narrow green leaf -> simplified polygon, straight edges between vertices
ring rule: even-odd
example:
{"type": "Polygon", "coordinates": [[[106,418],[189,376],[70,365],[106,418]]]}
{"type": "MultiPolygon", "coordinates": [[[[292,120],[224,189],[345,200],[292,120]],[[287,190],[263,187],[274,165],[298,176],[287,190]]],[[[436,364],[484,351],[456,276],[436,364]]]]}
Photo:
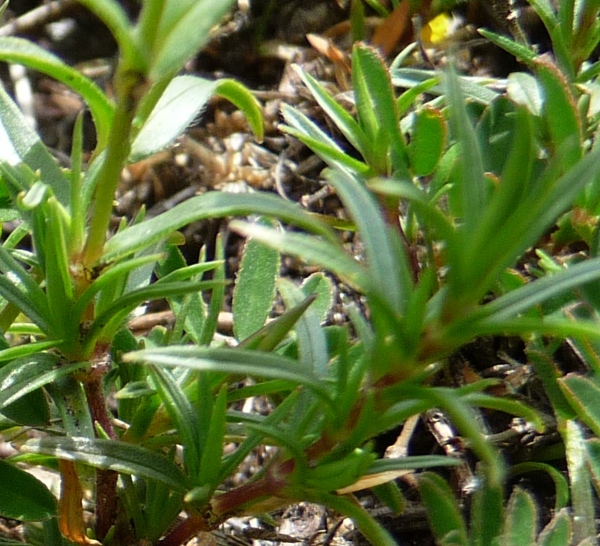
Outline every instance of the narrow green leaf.
{"type": "Polygon", "coordinates": [[[25,395],[47,384],[86,366],[86,363],[75,363],[56,366],[60,360],[58,356],[48,353],[40,353],[14,360],[0,369],[0,408],[5,407],[25,395]]]}
{"type": "Polygon", "coordinates": [[[40,171],[42,180],[51,187],[56,197],[63,206],[68,207],[70,195],[68,179],[58,166],[55,160],[37,134],[31,127],[23,115],[4,89],[0,89],[0,162],[6,162],[11,166],[17,166],[22,160],[33,172],[40,171]]]}
{"type": "Polygon", "coordinates": [[[302,495],[305,500],[328,506],[336,511],[346,515],[352,519],[369,542],[378,546],[397,546],[396,540],[359,504],[354,499],[343,496],[339,496],[321,492],[303,492],[302,495]]]}
{"type": "Polygon", "coordinates": [[[123,257],[162,240],[174,231],[190,223],[204,219],[231,216],[243,216],[255,214],[274,217],[322,235],[328,240],[337,241],[337,237],[327,226],[304,211],[297,205],[270,194],[237,194],[215,191],[191,198],[160,215],[120,231],[107,242],[103,259],[105,263],[123,257]]]}
{"type": "Polygon", "coordinates": [[[21,396],[11,403],[3,407],[0,411],[4,416],[18,424],[33,427],[42,427],[48,425],[50,420],[50,411],[47,396],[40,388],[21,396]]]}
{"type": "Polygon", "coordinates": [[[209,281],[191,282],[157,283],[131,292],[124,295],[118,300],[107,308],[97,317],[93,321],[83,341],[84,346],[91,346],[108,326],[116,328],[120,327],[120,322],[126,318],[137,306],[147,301],[183,295],[190,293],[213,289],[224,284],[221,282],[209,281]]]}
{"type": "Polygon", "coordinates": [[[454,539],[453,544],[467,546],[468,542],[466,525],[453,493],[446,481],[436,474],[428,472],[420,475],[418,483],[420,495],[426,508],[429,521],[436,540],[441,544],[446,544],[445,539],[452,532],[454,539]]]}
{"type": "Polygon", "coordinates": [[[179,440],[183,447],[185,464],[189,475],[194,476],[198,474],[200,457],[197,440],[197,430],[201,425],[198,421],[193,407],[182,390],[173,377],[170,371],[154,366],[149,366],[150,374],[155,384],[163,405],[166,409],[179,435],[179,440]]]}
{"type": "Polygon", "coordinates": [[[423,456],[412,456],[393,458],[385,458],[374,461],[369,468],[367,472],[368,475],[391,471],[402,470],[458,466],[464,463],[459,459],[450,457],[429,455],[423,456]]]}
{"type": "Polygon", "coordinates": [[[9,275],[5,275],[0,276],[0,295],[15,306],[33,322],[45,333],[50,334],[56,330],[52,321],[47,303],[43,292],[41,298],[36,292],[33,299],[13,282],[9,280],[9,275]]]}
{"type": "Polygon", "coordinates": [[[318,155],[328,164],[333,167],[345,168],[358,173],[364,174],[371,171],[371,167],[364,162],[354,158],[349,155],[328,135],[323,131],[312,121],[299,111],[284,104],[281,109],[284,120],[289,125],[280,127],[281,130],[297,138],[318,155]]]}
{"type": "Polygon", "coordinates": [[[463,395],[461,399],[466,402],[475,406],[503,412],[509,414],[518,416],[524,419],[528,422],[533,423],[538,431],[542,432],[545,428],[544,422],[539,413],[526,404],[514,399],[498,397],[479,392],[472,392],[463,395]]]}
{"type": "Polygon", "coordinates": [[[418,97],[422,94],[430,90],[431,88],[440,84],[439,77],[433,77],[416,84],[405,91],[399,96],[396,102],[399,116],[403,117],[413,105],[418,97]]]}
{"type": "Polygon", "coordinates": [[[96,433],[88,405],[88,400],[82,383],[76,380],[70,375],[64,375],[57,378],[44,387],[52,399],[59,415],[62,428],[66,434],[71,436],[94,437],[96,433]]]}
{"type": "Polygon", "coordinates": [[[65,327],[71,319],[70,313],[73,302],[73,287],[70,268],[70,263],[66,247],[67,235],[67,228],[64,224],[62,215],[58,209],[59,205],[55,198],[50,198],[43,208],[46,221],[45,244],[46,249],[45,270],[46,292],[47,301],[52,311],[55,327],[58,331],[60,337],[64,337],[65,327]]]}
{"type": "MultiPolygon", "coordinates": [[[[490,283],[496,282],[496,278],[507,265],[507,259],[501,261],[497,260],[497,256],[506,256],[502,243],[507,240],[506,221],[511,215],[521,213],[523,198],[530,186],[535,155],[533,136],[533,123],[530,114],[523,108],[515,108],[510,117],[512,137],[510,144],[506,143],[504,150],[497,150],[506,156],[502,164],[501,182],[493,191],[483,217],[476,231],[471,234],[470,251],[464,260],[471,265],[466,281],[470,290],[481,294],[488,290],[490,283]],[[491,240],[496,243],[491,251],[490,246],[491,240]],[[509,154],[506,153],[506,146],[510,146],[509,154]]],[[[490,135],[490,139],[499,139],[498,133],[490,135]]]]}
{"type": "Polygon", "coordinates": [[[367,187],[380,194],[393,196],[410,201],[411,205],[415,206],[429,226],[435,230],[437,236],[442,240],[451,241],[454,236],[455,229],[447,217],[435,204],[435,201],[430,198],[426,192],[418,188],[411,182],[404,180],[395,180],[375,178],[368,181],[367,187]]]}
{"type": "Polygon", "coordinates": [[[268,323],[249,337],[240,342],[239,347],[241,348],[267,352],[273,351],[285,338],[302,315],[315,299],[313,295],[305,298],[303,302],[293,308],[288,310],[278,317],[268,323]]]}
{"type": "Polygon", "coordinates": [[[258,141],[262,142],[264,135],[262,108],[260,104],[253,94],[243,85],[235,80],[226,78],[218,80],[215,94],[227,100],[233,104],[243,112],[249,125],[258,141]]]}
{"type": "Polygon", "coordinates": [[[68,66],[57,57],[30,40],[14,37],[0,37],[0,60],[21,64],[45,74],[61,82],[77,93],[81,95],[89,107],[94,121],[98,140],[98,148],[102,149],[106,146],[113,115],[114,106],[99,87],[92,81],[75,69],[68,66]]]}
{"type": "Polygon", "coordinates": [[[210,345],[214,337],[218,327],[218,319],[224,303],[226,281],[225,260],[225,249],[222,236],[218,235],[216,239],[215,250],[215,259],[222,264],[214,270],[213,279],[217,285],[213,288],[205,319],[203,323],[199,338],[199,345],[210,345]]]}
{"type": "MultiPolygon", "coordinates": [[[[431,407],[438,407],[447,413],[453,424],[470,443],[473,450],[485,465],[485,478],[487,485],[487,489],[500,490],[503,479],[504,465],[498,454],[486,440],[473,417],[473,410],[458,392],[449,388],[420,389],[420,397],[430,402],[431,407]]],[[[415,390],[414,397],[419,397],[419,393],[415,390]]]]}
{"type": "MultiPolygon", "coordinates": [[[[312,369],[315,374],[320,377],[327,377],[328,373],[328,369],[329,353],[324,331],[321,327],[319,319],[310,306],[300,318],[295,327],[296,331],[298,348],[298,357],[301,364],[312,369]]],[[[300,289],[296,287],[292,281],[282,278],[278,283],[279,290],[287,308],[290,308],[301,304],[304,299],[304,294],[300,289]]]]}
{"type": "Polygon", "coordinates": [[[508,546],[526,546],[534,544],[537,533],[537,513],[535,501],[532,496],[517,486],[511,494],[506,512],[506,518],[504,522],[504,528],[502,540],[502,544],[508,546]]]}
{"type": "Polygon", "coordinates": [[[0,515],[5,518],[14,519],[20,521],[42,521],[57,515],[57,503],[55,498],[45,485],[30,474],[20,469],[9,462],[0,459],[0,515]]]}
{"type": "MultiPolygon", "coordinates": [[[[500,96],[500,93],[485,86],[495,82],[491,79],[474,77],[464,77],[459,77],[460,88],[465,97],[475,102],[483,105],[487,105],[500,96]]],[[[434,78],[439,78],[439,72],[433,70],[429,70],[410,68],[400,68],[392,71],[392,82],[394,86],[411,89],[412,88],[434,78]]],[[[444,96],[446,93],[445,85],[440,84],[427,85],[427,91],[431,94],[444,96]]],[[[406,103],[404,100],[399,102],[401,106],[406,107],[406,103]]]]}
{"type": "Polygon", "coordinates": [[[403,250],[399,250],[392,240],[393,235],[391,229],[386,223],[381,209],[375,198],[356,177],[344,172],[332,170],[327,173],[327,177],[355,221],[364,244],[367,257],[369,272],[376,290],[395,312],[403,314],[409,294],[412,289],[412,276],[409,270],[408,260],[403,250]]]}
{"type": "Polygon", "coordinates": [[[498,483],[491,485],[487,479],[482,477],[480,485],[473,496],[471,512],[471,521],[470,534],[472,546],[485,546],[496,544],[501,530],[504,519],[503,500],[502,484],[498,483]]]}
{"type": "Polygon", "coordinates": [[[150,78],[154,81],[160,80],[165,75],[177,73],[183,65],[209,38],[211,28],[216,25],[229,10],[234,0],[223,0],[217,3],[211,0],[197,0],[193,2],[185,2],[167,3],[167,9],[164,13],[157,34],[159,38],[156,43],[150,71],[150,78]]]}
{"type": "Polygon", "coordinates": [[[226,429],[227,405],[227,386],[223,385],[220,389],[211,411],[211,417],[208,428],[204,449],[201,455],[200,468],[198,476],[198,482],[200,485],[209,484],[211,488],[215,488],[219,485],[220,471],[222,463],[224,440],[226,429]]]}
{"type": "Polygon", "coordinates": [[[331,280],[324,274],[319,272],[309,275],[302,283],[301,290],[306,296],[310,296],[314,294],[316,298],[314,302],[310,307],[320,321],[325,321],[333,303],[334,293],[335,289],[331,280]]]}
{"type": "Polygon", "coordinates": [[[275,281],[279,272],[280,262],[279,252],[261,243],[250,238],[245,245],[234,289],[232,309],[233,313],[233,330],[237,339],[242,340],[250,336],[264,325],[272,309],[275,296],[275,281]]]}
{"type": "Polygon", "coordinates": [[[185,491],[187,486],[186,478],[178,467],[161,455],[142,447],[133,445],[120,441],[74,437],[70,438],[62,437],[46,437],[38,439],[28,440],[22,447],[23,452],[49,455],[61,459],[80,462],[96,468],[115,471],[157,481],[166,484],[176,491],[185,491]]]}
{"type": "Polygon", "coordinates": [[[538,55],[535,51],[524,45],[517,43],[512,39],[504,35],[498,34],[483,28],[477,30],[481,35],[499,47],[503,49],[525,64],[531,66],[538,56],[538,55]]]}
{"type": "Polygon", "coordinates": [[[510,235],[510,241],[498,237],[488,242],[487,255],[493,258],[496,263],[504,263],[506,267],[512,265],[515,259],[538,240],[543,234],[574,201],[585,185],[591,184],[600,179],[600,169],[599,165],[600,149],[594,149],[556,181],[554,177],[558,174],[555,170],[563,164],[558,156],[555,165],[551,164],[546,171],[539,176],[537,187],[525,194],[514,214],[507,218],[501,233],[506,234],[520,233],[523,235],[517,238],[510,235]]]}
{"type": "Polygon", "coordinates": [[[537,376],[541,381],[555,413],[558,418],[565,420],[575,418],[575,413],[568,400],[558,384],[557,380],[563,375],[558,369],[550,352],[547,348],[537,341],[526,350],[528,361],[532,364],[537,376]]]}
{"type": "MultiPolygon", "coordinates": [[[[444,80],[447,87],[448,100],[451,110],[450,123],[454,136],[460,144],[461,155],[460,168],[460,179],[458,191],[462,205],[463,221],[462,231],[465,245],[468,244],[480,221],[484,214],[486,197],[485,190],[483,160],[475,132],[468,114],[458,78],[453,69],[452,69],[446,72],[444,80]]],[[[465,269],[472,264],[464,264],[465,269]]]]}
{"type": "Polygon", "coordinates": [[[328,94],[320,83],[309,74],[304,71],[298,66],[294,64],[294,68],[317,102],[323,110],[331,119],[339,130],[365,159],[369,157],[370,153],[369,149],[372,144],[369,143],[364,132],[351,115],[336,101],[328,94]]]}
{"type": "Polygon", "coordinates": [[[569,267],[558,273],[544,277],[501,296],[495,300],[481,307],[477,313],[469,319],[473,323],[479,320],[490,323],[512,318],[543,302],[559,295],[567,291],[600,278],[600,258],[594,258],[569,267]]]}
{"type": "Polygon", "coordinates": [[[591,438],[586,441],[586,451],[587,455],[586,458],[592,480],[597,494],[600,490],[600,439],[596,438],[591,438]]]}
{"type": "MultiPolygon", "coordinates": [[[[67,239],[68,251],[69,256],[75,256],[82,249],[85,236],[85,228],[86,212],[82,206],[81,200],[82,196],[83,147],[84,143],[83,126],[84,115],[82,111],[77,117],[73,129],[71,151],[70,180],[70,194],[69,211],[71,216],[67,239]]],[[[100,136],[97,141],[100,142],[100,136]]]]}
{"type": "Polygon", "coordinates": [[[112,266],[103,271],[99,277],[84,291],[76,302],[71,312],[74,321],[78,322],[80,318],[88,306],[97,295],[101,291],[126,277],[133,270],[142,266],[155,263],[161,258],[162,254],[151,254],[132,258],[112,266]]]}
{"type": "Polygon", "coordinates": [[[332,244],[316,237],[298,233],[278,231],[254,224],[250,224],[239,221],[233,221],[229,224],[231,229],[245,236],[252,237],[276,249],[283,254],[295,256],[314,265],[318,265],[338,276],[341,280],[359,291],[366,291],[371,285],[371,280],[365,268],[345,253],[337,242],[332,244]]]}
{"type": "Polygon", "coordinates": [[[568,480],[562,472],[550,464],[537,462],[525,462],[516,464],[510,468],[510,473],[511,477],[519,476],[531,472],[544,472],[551,478],[555,485],[555,500],[554,509],[557,513],[568,505],[569,499],[569,485],[568,480]]]}
{"type": "Polygon", "coordinates": [[[80,0],[78,1],[98,17],[106,26],[110,30],[111,34],[117,41],[124,63],[128,69],[139,71],[143,73],[147,70],[147,54],[145,49],[148,44],[140,44],[136,43],[135,36],[132,30],[131,24],[125,11],[123,6],[116,0],[105,0],[101,2],[94,0],[80,0]]]}
{"type": "Polygon", "coordinates": [[[560,23],[556,13],[555,7],[550,0],[530,0],[530,3],[542,21],[551,38],[554,56],[555,55],[562,72],[572,81],[575,75],[574,58],[574,52],[569,50],[566,40],[571,41],[574,33],[576,30],[572,28],[565,33],[563,32],[564,28],[560,23]]]}
{"type": "Polygon", "coordinates": [[[167,366],[177,366],[204,371],[211,371],[277,379],[290,380],[313,390],[329,402],[330,397],[326,383],[317,378],[311,370],[288,358],[273,354],[237,349],[211,348],[188,346],[175,346],[137,351],[124,355],[123,359],[128,362],[145,362],[151,364],[167,366]]]}

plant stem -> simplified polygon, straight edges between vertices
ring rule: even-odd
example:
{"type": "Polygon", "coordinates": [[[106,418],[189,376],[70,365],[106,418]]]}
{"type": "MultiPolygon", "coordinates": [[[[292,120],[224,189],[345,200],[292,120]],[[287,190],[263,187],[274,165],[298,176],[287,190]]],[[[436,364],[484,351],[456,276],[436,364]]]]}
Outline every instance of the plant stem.
{"type": "Polygon", "coordinates": [[[117,90],[117,104],[109,137],[109,141],[104,158],[94,197],[94,206],[91,218],[91,222],[83,256],[83,263],[85,267],[91,269],[101,256],[106,238],[113,207],[113,202],[122,169],[129,153],[129,137],[134,116],[139,98],[143,94],[144,78],[142,74],[120,69],[115,77],[115,86],[117,90]]]}
{"type": "Polygon", "coordinates": [[[185,544],[199,532],[205,531],[206,532],[211,530],[202,516],[196,515],[187,518],[177,526],[162,539],[158,543],[159,546],[179,546],[185,544]]]}
{"type": "MultiPolygon", "coordinates": [[[[106,404],[102,380],[110,362],[109,347],[99,344],[95,349],[91,367],[84,379],[82,380],[84,387],[90,412],[94,426],[99,426],[110,439],[116,440],[118,437],[113,427],[106,404]]],[[[118,474],[114,471],[97,469],[96,474],[96,523],[95,527],[96,535],[100,541],[104,538],[115,521],[117,516],[117,482],[118,474]]]]}

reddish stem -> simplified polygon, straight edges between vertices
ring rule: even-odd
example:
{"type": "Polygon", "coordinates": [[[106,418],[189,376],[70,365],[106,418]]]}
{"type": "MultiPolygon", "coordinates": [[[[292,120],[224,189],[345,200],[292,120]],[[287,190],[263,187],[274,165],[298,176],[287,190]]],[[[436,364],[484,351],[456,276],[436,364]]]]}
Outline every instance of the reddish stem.
{"type": "MultiPolygon", "coordinates": [[[[113,427],[107,406],[103,386],[103,377],[110,364],[109,350],[108,346],[100,345],[95,349],[90,370],[82,380],[86,395],[89,409],[94,425],[98,425],[112,440],[117,440],[118,437],[113,427]]],[[[95,530],[96,536],[100,541],[104,538],[115,521],[117,516],[117,482],[118,474],[114,471],[97,469],[96,474],[96,521],[95,530]]]]}
{"type": "Polygon", "coordinates": [[[158,542],[158,546],[179,546],[185,544],[200,532],[207,532],[211,530],[202,516],[195,515],[187,518],[177,526],[158,542]]]}

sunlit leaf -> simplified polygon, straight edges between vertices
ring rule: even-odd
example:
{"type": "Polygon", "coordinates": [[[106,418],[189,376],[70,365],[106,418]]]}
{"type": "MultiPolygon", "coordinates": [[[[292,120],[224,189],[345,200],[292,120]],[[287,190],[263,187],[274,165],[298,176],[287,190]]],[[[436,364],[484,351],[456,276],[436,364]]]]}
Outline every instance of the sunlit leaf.
{"type": "Polygon", "coordinates": [[[120,441],[74,437],[67,438],[61,437],[45,437],[38,439],[28,440],[22,447],[23,452],[49,455],[69,461],[77,461],[97,468],[135,475],[167,484],[177,491],[184,491],[186,487],[186,478],[177,466],[162,456],[145,448],[120,441]]]}
{"type": "Polygon", "coordinates": [[[329,401],[330,396],[326,384],[317,378],[310,369],[293,360],[275,354],[236,349],[219,349],[190,346],[175,346],[169,347],[143,350],[126,354],[123,358],[128,362],[144,362],[157,365],[168,366],[177,366],[194,369],[200,371],[211,371],[277,379],[291,380],[312,390],[329,401]]]}

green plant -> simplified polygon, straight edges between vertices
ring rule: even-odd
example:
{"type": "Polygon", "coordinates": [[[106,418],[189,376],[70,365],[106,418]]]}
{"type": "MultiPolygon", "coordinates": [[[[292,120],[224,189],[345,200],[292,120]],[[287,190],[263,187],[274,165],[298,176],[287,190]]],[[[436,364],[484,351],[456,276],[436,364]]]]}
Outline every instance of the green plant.
{"type": "MultiPolygon", "coordinates": [[[[329,97],[318,82],[300,70],[301,78],[360,159],[352,155],[303,114],[284,107],[285,130],[302,140],[329,164],[325,175],[344,205],[366,254],[363,260],[348,254],[330,221],[273,196],[209,193],[195,197],[152,219],[139,217],[107,238],[114,192],[122,165],[168,146],[215,92],[242,106],[260,137],[260,109],[246,90],[228,79],[215,82],[175,74],[230,4],[215,9],[209,1],[145,2],[137,24],[130,23],[116,2],[82,2],[107,24],[121,48],[113,103],[87,79],[30,43],[15,39],[0,39],[0,58],[26,64],[68,83],[88,101],[98,130],[98,146],[86,170],[82,165],[80,120],[76,126],[71,167],[63,173],[6,95],[0,94],[0,119],[4,133],[1,168],[3,217],[20,217],[24,223],[0,247],[1,344],[0,407],[8,427],[23,425],[47,429],[49,434],[20,444],[20,454],[0,464],[0,481],[21,489],[23,497],[0,495],[0,515],[43,522],[46,541],[66,539],[79,544],[183,544],[197,532],[213,530],[231,515],[261,513],[298,501],[317,501],[353,518],[373,545],[394,545],[394,540],[355,499],[353,492],[370,486],[395,511],[403,502],[393,479],[411,469],[458,464],[450,457],[377,458],[372,439],[431,408],[445,411],[478,459],[480,486],[472,505],[473,544],[514,536],[500,525],[502,513],[522,521],[528,537],[537,537],[531,498],[518,488],[504,509],[505,464],[472,418],[477,407],[518,415],[543,428],[541,416],[520,401],[486,393],[498,381],[489,379],[456,388],[436,386],[432,381],[449,355],[477,336],[515,334],[529,339],[528,347],[561,425],[571,473],[571,493],[577,539],[590,538],[590,480],[581,466],[582,438],[574,413],[586,424],[596,417],[587,401],[598,391],[593,377],[556,377],[548,363],[552,352],[543,339],[572,337],[584,344],[599,340],[592,289],[581,293],[600,279],[600,259],[540,260],[537,280],[530,282],[510,268],[556,224],[564,235],[574,202],[593,215],[600,175],[598,152],[575,100],[579,93],[551,62],[534,62],[538,95],[532,104],[500,96],[449,72],[431,76],[397,98],[392,85],[399,72],[390,73],[375,51],[358,43],[352,55],[356,119],[329,97]],[[231,228],[249,237],[234,291],[235,348],[219,347],[213,340],[225,285],[221,247],[216,261],[187,265],[178,249],[176,230],[195,219],[258,214],[260,221],[231,221],[231,228]],[[349,307],[355,339],[347,326],[320,326],[331,299],[331,284],[323,274],[312,275],[299,287],[277,276],[281,252],[322,267],[367,298],[369,318],[349,307]],[[173,330],[156,328],[140,341],[124,325],[134,307],[154,298],[166,298],[177,317],[173,330]],[[275,454],[249,482],[224,490],[223,484],[259,445],[276,446],[275,454]],[[63,486],[58,504],[45,488],[14,464],[44,464],[59,470],[63,486]],[[95,527],[86,529],[81,502],[93,468],[95,477],[95,527]],[[274,408],[266,417],[234,409],[235,402],[259,395],[268,398],[274,408]],[[411,110],[422,92],[440,87],[441,98],[411,110]],[[287,311],[267,323],[277,289],[287,311]],[[119,428],[106,407],[106,389],[114,389],[119,428]],[[564,316],[565,305],[584,301],[588,315],[564,316]],[[34,248],[28,252],[15,248],[30,233],[34,248]],[[551,122],[558,111],[567,120],[562,131],[551,122]],[[31,343],[10,346],[16,335],[30,335],[31,343]],[[284,230],[279,223],[292,224],[301,230],[284,230]],[[464,94],[479,98],[467,107],[464,94]],[[181,44],[181,34],[197,37],[181,44]],[[236,386],[246,376],[254,382],[236,386]]],[[[433,514],[431,495],[440,494],[442,523],[432,527],[440,543],[467,544],[468,530],[445,484],[428,473],[421,480],[421,493],[433,514]]],[[[568,526],[564,483],[556,477],[558,513],[537,541],[547,545],[568,526]]],[[[593,479],[597,479],[597,441],[585,443],[593,479]]],[[[584,232],[586,243],[597,241],[597,227],[584,232]]]]}
{"type": "MultiPolygon", "coordinates": [[[[300,76],[347,141],[359,152],[363,162],[345,154],[342,147],[306,117],[285,107],[286,130],[299,138],[330,164],[327,177],[352,216],[364,243],[371,274],[362,276],[360,268],[341,261],[321,241],[235,223],[236,228],[281,250],[329,268],[370,297],[372,327],[371,384],[395,391],[406,404],[419,390],[401,391],[399,385],[417,378],[420,383],[432,365],[475,336],[495,334],[546,335],[587,339],[584,347],[597,338],[595,291],[598,268],[597,258],[566,260],[552,266],[544,277],[527,285],[521,276],[507,270],[556,223],[555,244],[564,244],[567,234],[595,249],[597,229],[574,229],[578,209],[585,210],[589,218],[598,216],[594,198],[598,185],[597,150],[575,97],[582,97],[551,62],[533,61],[536,93],[532,102],[523,101],[524,93],[508,90],[516,100],[492,96],[449,73],[444,77],[450,127],[439,110],[441,99],[393,125],[407,101],[403,96],[394,102],[389,79],[375,53],[358,44],[353,52],[353,77],[357,121],[332,100],[314,79],[300,71],[300,76]],[[389,219],[398,204],[397,197],[407,202],[407,215],[400,225],[389,219]],[[588,312],[565,316],[561,313],[567,304],[578,301],[588,312]],[[485,106],[466,110],[460,87],[485,106]],[[424,239],[426,259],[411,260],[419,237],[424,239]],[[381,210],[369,217],[366,210],[377,205],[364,187],[378,193],[381,210]],[[408,145],[400,128],[405,126],[411,139],[408,145]],[[478,116],[477,126],[471,126],[470,113],[478,116]],[[387,232],[395,252],[381,235],[387,232]],[[450,133],[449,145],[444,146],[444,134],[450,133]],[[481,300],[492,295],[494,300],[482,305],[481,300]],[[565,124],[553,123],[558,114],[565,124]],[[582,298],[579,288],[587,287],[582,298]]],[[[590,476],[585,468],[586,458],[595,470],[595,440],[590,440],[587,454],[572,406],[584,422],[593,427],[597,388],[592,380],[576,377],[560,378],[552,367],[541,367],[533,344],[530,354],[551,398],[565,446],[571,479],[574,541],[589,540],[595,535],[590,476]]],[[[495,456],[476,445],[477,434],[463,414],[443,405],[479,456],[487,461],[478,499],[486,505],[470,538],[471,543],[505,542],[509,530],[499,527],[503,512],[501,482],[503,470],[495,456]]],[[[435,533],[441,543],[467,543],[466,526],[458,522],[435,533]]],[[[524,512],[532,501],[517,489],[509,506],[509,515],[524,512]]],[[[538,539],[544,543],[568,525],[563,512],[538,539]]],[[[439,80],[436,76],[415,85],[415,91],[434,90],[439,80]]],[[[473,392],[452,391],[464,403],[479,404],[473,392]]],[[[596,350],[583,352],[595,371],[596,350]]],[[[518,543],[531,544],[537,528],[529,524],[531,534],[518,543]]],[[[564,538],[551,538],[564,545],[571,542],[570,530],[564,538]]],[[[488,408],[501,402],[497,399],[483,402],[488,408]]],[[[441,521],[453,520],[448,512],[441,521]]],[[[426,389],[427,398],[437,389],[426,389]]],[[[404,95],[414,97],[412,89],[404,95]]]]}

